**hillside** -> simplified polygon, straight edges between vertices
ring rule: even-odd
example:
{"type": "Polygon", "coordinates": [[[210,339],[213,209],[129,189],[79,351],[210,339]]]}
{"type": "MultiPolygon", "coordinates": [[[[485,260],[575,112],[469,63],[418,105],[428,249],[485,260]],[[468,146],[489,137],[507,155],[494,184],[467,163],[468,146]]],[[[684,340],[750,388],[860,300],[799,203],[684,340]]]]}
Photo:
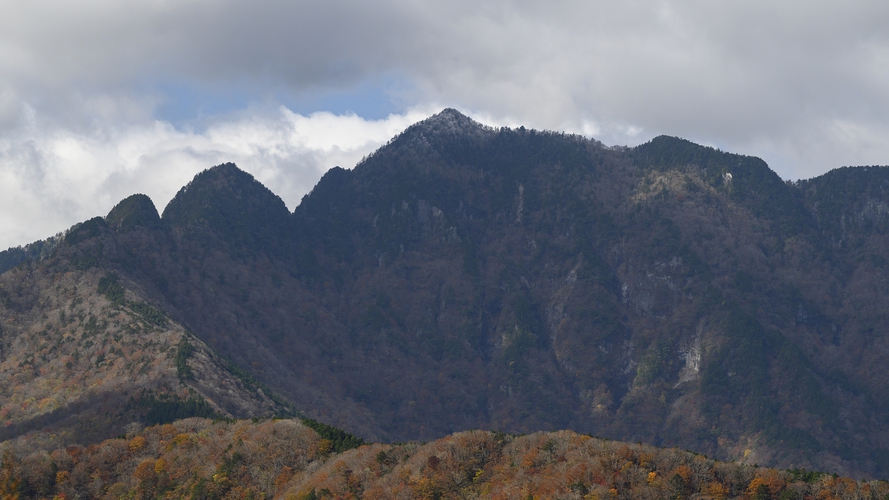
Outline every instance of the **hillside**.
{"type": "Polygon", "coordinates": [[[259,391],[230,364],[192,334],[141,297],[135,284],[120,281],[116,274],[97,269],[82,250],[102,242],[91,241],[82,244],[78,241],[97,221],[87,222],[68,234],[67,244],[40,266],[16,268],[0,277],[0,441],[27,433],[35,441],[58,444],[95,441],[124,432],[125,426],[139,422],[156,423],[195,415],[241,417],[286,414],[289,410],[259,391]]]}
{"type": "MultiPolygon", "coordinates": [[[[490,129],[450,109],[407,129],[353,169],[332,168],[291,214],[277,196],[231,163],[207,169],[181,190],[160,215],[148,197],[137,195],[121,202],[106,218],[91,219],[64,237],[3,254],[0,262],[20,263],[2,276],[14,305],[0,310],[17,329],[4,331],[5,363],[20,364],[40,345],[38,339],[16,342],[22,332],[54,331],[61,299],[27,299],[37,275],[52,292],[55,280],[84,277],[84,302],[105,308],[98,281],[113,274],[132,296],[127,303],[145,303],[160,312],[174,331],[193,331],[195,345],[233,370],[267,387],[310,416],[374,441],[430,440],[472,428],[521,433],[567,429],[615,439],[686,448],[726,460],[881,477],[889,476],[889,361],[886,264],[889,260],[889,168],[845,168],[799,183],[785,183],[760,159],[726,153],[672,137],[659,137],[637,148],[610,148],[582,137],[523,129],[490,129]]],[[[182,333],[156,340],[167,378],[174,377],[171,348],[182,333]]],[[[139,316],[136,310],[117,305],[119,314],[139,316]]],[[[52,374],[60,359],[46,351],[52,374]]],[[[219,399],[192,384],[207,402],[219,399]]]]}
{"type": "Polygon", "coordinates": [[[797,500],[813,498],[876,500],[889,495],[889,482],[865,482],[802,470],[784,471],[718,462],[689,452],[602,440],[565,431],[517,436],[480,431],[466,431],[425,444],[369,445],[339,453],[332,452],[330,442],[296,421],[226,422],[192,419],[150,428],[95,445],[39,450],[30,447],[21,455],[9,444],[0,446],[4,458],[0,468],[0,495],[16,491],[21,498],[159,498],[418,499],[642,499],[692,498],[711,499],[735,498],[797,500]]]}

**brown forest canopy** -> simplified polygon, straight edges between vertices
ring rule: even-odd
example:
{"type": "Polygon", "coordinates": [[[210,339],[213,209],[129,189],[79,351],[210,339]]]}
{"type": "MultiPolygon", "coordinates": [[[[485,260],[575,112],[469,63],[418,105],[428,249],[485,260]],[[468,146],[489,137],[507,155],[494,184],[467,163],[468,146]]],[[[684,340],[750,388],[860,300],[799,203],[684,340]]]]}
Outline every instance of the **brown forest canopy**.
{"type": "Polygon", "coordinates": [[[205,498],[363,498],[368,499],[467,498],[515,499],[520,498],[602,499],[686,498],[881,499],[889,494],[889,482],[864,482],[801,470],[782,471],[720,462],[684,451],[608,441],[568,432],[538,433],[519,437],[480,431],[462,432],[427,444],[367,445],[338,454],[331,452],[330,442],[293,419],[256,422],[191,419],[145,429],[121,438],[86,447],[74,446],[53,450],[33,450],[22,455],[6,450],[0,470],[0,495],[17,491],[21,498],[205,498]]]}

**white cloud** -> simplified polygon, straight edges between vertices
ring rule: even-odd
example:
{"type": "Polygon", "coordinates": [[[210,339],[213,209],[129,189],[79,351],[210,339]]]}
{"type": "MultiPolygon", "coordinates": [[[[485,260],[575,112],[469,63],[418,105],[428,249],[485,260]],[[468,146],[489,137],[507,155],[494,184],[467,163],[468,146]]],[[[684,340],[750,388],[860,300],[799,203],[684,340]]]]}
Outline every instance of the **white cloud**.
{"type": "Polygon", "coordinates": [[[274,110],[252,110],[217,121],[201,132],[178,130],[168,123],[156,121],[118,128],[107,125],[79,133],[64,128],[44,129],[35,115],[27,119],[30,124],[13,134],[0,138],[0,213],[16,215],[0,218],[0,249],[46,237],[88,218],[105,214],[119,201],[132,193],[144,193],[150,196],[160,212],[179,189],[197,173],[214,165],[231,161],[252,174],[283,199],[291,211],[327,169],[337,165],[349,168],[409,125],[428,116],[432,111],[416,109],[379,120],[367,120],[354,115],[335,115],[324,112],[303,116],[282,107],[274,110]]]}

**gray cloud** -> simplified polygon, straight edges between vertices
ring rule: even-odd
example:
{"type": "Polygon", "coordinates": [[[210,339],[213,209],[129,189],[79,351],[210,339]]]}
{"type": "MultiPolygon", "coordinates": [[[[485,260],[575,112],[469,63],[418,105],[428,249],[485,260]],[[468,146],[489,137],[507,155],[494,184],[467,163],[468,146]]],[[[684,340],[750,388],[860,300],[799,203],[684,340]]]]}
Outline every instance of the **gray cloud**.
{"type": "MultiPolygon", "coordinates": [[[[238,82],[250,86],[282,85],[296,92],[316,86],[348,85],[394,70],[416,80],[423,89],[417,100],[454,101],[487,112],[555,127],[587,120],[626,124],[664,132],[702,133],[748,140],[759,135],[780,133],[802,121],[821,118],[862,120],[886,115],[888,7],[886,3],[772,2],[653,1],[603,2],[439,2],[426,5],[407,1],[349,2],[207,2],[196,0],[179,2],[80,2],[73,4],[34,2],[16,4],[2,25],[3,70],[21,90],[25,83],[45,91],[62,89],[80,103],[84,93],[129,90],[143,81],[238,82]]],[[[40,97],[55,106],[51,96],[40,97]]]]}
{"type": "MultiPolygon", "coordinates": [[[[0,23],[0,131],[5,139],[0,174],[29,196],[40,196],[53,179],[68,179],[100,199],[100,188],[117,194],[116,186],[172,183],[191,176],[166,174],[158,180],[126,165],[169,165],[183,160],[191,170],[236,156],[259,171],[261,162],[272,162],[270,177],[299,197],[328,166],[316,150],[296,143],[279,156],[258,150],[233,153],[206,133],[238,126],[242,137],[270,134],[256,143],[283,144],[265,105],[215,117],[204,133],[175,128],[155,118],[166,85],[186,85],[200,89],[234,88],[266,105],[279,91],[295,95],[348,89],[395,74],[407,82],[396,99],[431,111],[435,103],[456,106],[497,124],[515,124],[585,133],[610,144],[636,144],[659,134],[677,135],[725,149],[763,157],[785,178],[809,177],[844,164],[889,164],[889,145],[884,141],[889,123],[889,5],[884,2],[723,1],[491,1],[413,2],[404,0],[267,2],[184,0],[176,2],[96,0],[72,3],[39,0],[4,4],[0,23]],[[136,136],[159,142],[138,163],[118,153],[136,136]],[[75,158],[78,146],[94,162],[107,164],[90,167],[75,158]],[[65,137],[70,148],[55,151],[65,137]]],[[[45,202],[27,201],[22,193],[14,206],[0,201],[6,233],[29,213],[85,214],[91,203],[72,195],[45,202]]]]}

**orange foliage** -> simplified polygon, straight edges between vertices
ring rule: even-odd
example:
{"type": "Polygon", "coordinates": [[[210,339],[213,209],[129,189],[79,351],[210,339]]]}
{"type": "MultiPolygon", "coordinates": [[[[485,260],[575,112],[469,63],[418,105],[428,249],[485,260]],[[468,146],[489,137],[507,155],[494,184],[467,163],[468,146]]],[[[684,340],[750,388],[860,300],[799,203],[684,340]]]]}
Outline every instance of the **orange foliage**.
{"type": "Polygon", "coordinates": [[[67,454],[71,457],[74,462],[78,461],[80,456],[82,453],[82,449],[77,446],[68,446],[65,450],[67,454]]]}
{"type": "Polygon", "coordinates": [[[181,433],[176,435],[174,439],[172,440],[168,446],[170,448],[177,446],[181,446],[186,445],[191,443],[192,437],[190,434],[181,433]]]}
{"type": "Polygon", "coordinates": [[[276,478],[274,484],[276,491],[281,490],[293,477],[294,473],[292,468],[288,466],[284,466],[276,478]]]}
{"type": "Polygon", "coordinates": [[[727,487],[721,483],[717,481],[713,481],[704,486],[703,493],[711,497],[715,500],[723,500],[728,497],[729,491],[727,487]]]}
{"type": "Polygon", "coordinates": [[[141,450],[145,445],[146,441],[145,437],[140,435],[133,438],[130,442],[128,446],[129,450],[135,452],[141,450]]]}
{"type": "Polygon", "coordinates": [[[173,424],[145,429],[131,441],[111,440],[96,446],[56,450],[45,455],[47,464],[54,463],[58,471],[46,466],[47,481],[54,489],[45,498],[64,493],[69,497],[95,498],[148,497],[187,498],[196,495],[221,499],[246,498],[489,498],[496,499],[529,498],[664,498],[671,497],[725,499],[741,491],[743,498],[777,498],[790,487],[804,498],[839,499],[881,499],[889,495],[889,482],[860,483],[849,479],[826,476],[814,484],[793,481],[786,472],[726,464],[678,451],[585,438],[570,432],[544,433],[513,437],[477,431],[460,433],[426,445],[368,445],[340,454],[316,452],[325,445],[317,434],[296,421],[214,423],[199,419],[190,419],[173,424]],[[170,438],[170,446],[153,446],[164,437],[170,438]]]}
{"type": "Polygon", "coordinates": [[[690,466],[685,465],[681,465],[672,471],[671,475],[674,474],[678,475],[684,480],[686,484],[690,484],[693,473],[693,471],[690,466]]]}
{"type": "Polygon", "coordinates": [[[180,433],[173,424],[164,424],[158,429],[158,433],[161,438],[165,440],[171,438],[175,436],[180,433]]]}
{"type": "Polygon", "coordinates": [[[155,465],[156,461],[151,459],[145,459],[136,467],[133,473],[133,477],[139,481],[149,481],[155,479],[155,465]]]}

